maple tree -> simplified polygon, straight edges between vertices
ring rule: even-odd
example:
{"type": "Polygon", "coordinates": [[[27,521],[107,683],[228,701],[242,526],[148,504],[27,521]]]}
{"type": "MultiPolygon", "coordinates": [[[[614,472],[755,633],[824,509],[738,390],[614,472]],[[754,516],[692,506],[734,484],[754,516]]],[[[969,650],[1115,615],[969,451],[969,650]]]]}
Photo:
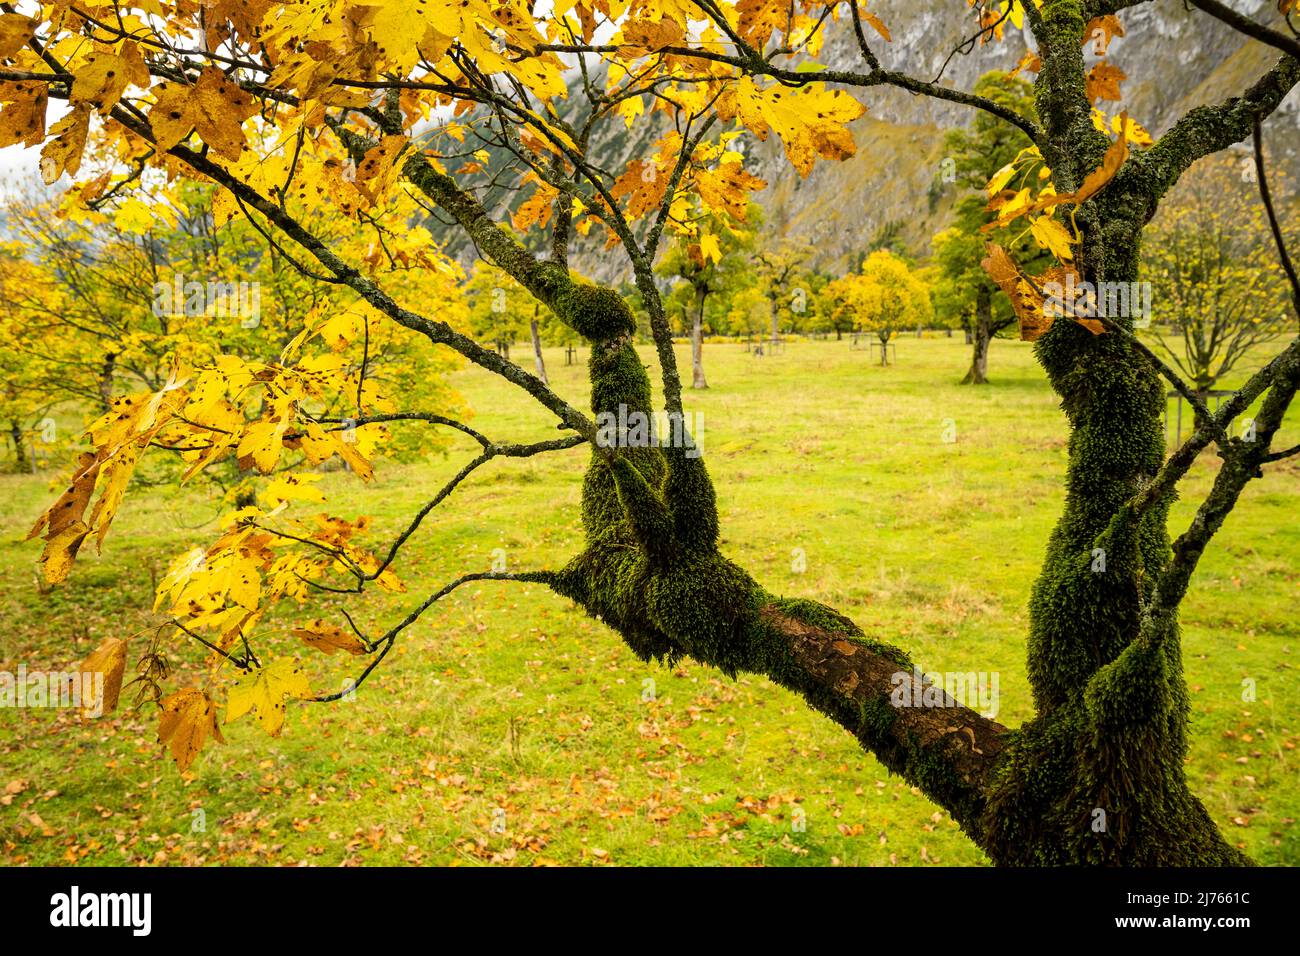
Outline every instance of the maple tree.
{"type": "Polygon", "coordinates": [[[768,304],[770,315],[770,343],[779,344],[781,326],[794,330],[797,325],[808,324],[815,306],[813,283],[805,265],[815,251],[810,244],[785,238],[755,252],[754,265],[757,281],[768,304]]]}
{"type": "MultiPolygon", "coordinates": [[[[681,325],[690,337],[692,368],[692,389],[708,389],[703,362],[703,344],[706,314],[711,298],[722,321],[709,322],[715,332],[725,331],[720,327],[730,316],[725,304],[746,282],[745,261],[754,241],[752,223],[712,223],[711,230],[701,233],[696,229],[684,232],[667,252],[658,267],[660,274],[679,280],[665,299],[665,304],[681,315],[681,325]]],[[[751,206],[742,213],[749,219],[754,219],[751,206]]]]}
{"type": "MultiPolygon", "coordinates": [[[[1186,377],[1199,395],[1207,392],[1252,351],[1279,339],[1296,325],[1286,305],[1290,292],[1285,275],[1277,269],[1266,217],[1255,200],[1254,163],[1247,158],[1219,155],[1200,162],[1169,196],[1151,226],[1143,252],[1144,271],[1151,283],[1151,300],[1161,304],[1150,331],[1160,349],[1186,377]]],[[[1295,201],[1284,206],[1279,202],[1279,218],[1285,227],[1295,222],[1295,201]]],[[[1295,241],[1294,229],[1288,239],[1295,241]]]]}
{"type": "MultiPolygon", "coordinates": [[[[2,349],[15,371],[8,386],[26,400],[28,422],[67,401],[103,413],[121,391],[158,390],[180,361],[195,366],[224,354],[250,358],[280,352],[308,322],[321,324],[321,335],[335,349],[365,337],[369,375],[408,395],[452,402],[441,375],[452,366],[445,358],[410,348],[412,336],[386,323],[369,329],[363,311],[338,307],[328,284],[302,274],[247,221],[220,222],[216,188],[183,180],[172,186],[137,190],[128,199],[80,206],[72,194],[55,203],[22,192],[3,206],[12,237],[0,259],[0,280],[6,291],[2,320],[7,332],[2,349]]],[[[318,227],[334,241],[357,241],[357,230],[345,220],[318,227]]],[[[419,269],[423,292],[453,289],[458,271],[450,266],[440,285],[419,269]]],[[[407,435],[397,441],[404,454],[429,450],[442,443],[407,435]]],[[[389,268],[391,285],[405,295],[411,293],[408,268],[389,268]]],[[[448,313],[461,323],[459,300],[446,298],[448,313]]]]}
{"type": "Polygon", "coordinates": [[[929,285],[899,257],[885,249],[878,249],[867,255],[859,271],[829,282],[822,294],[831,304],[832,321],[847,321],[856,329],[875,333],[880,343],[880,365],[888,365],[888,344],[897,329],[927,324],[933,318],[929,285]]]}
{"type": "Polygon", "coordinates": [[[0,423],[4,424],[13,453],[14,469],[20,472],[36,468],[36,444],[42,436],[38,434],[38,425],[47,418],[56,401],[42,386],[47,368],[24,352],[26,318],[14,306],[13,288],[34,283],[37,279],[37,271],[10,249],[0,250],[0,375],[4,376],[0,389],[0,423]]]}
{"type": "Polygon", "coordinates": [[[555,321],[549,311],[543,311],[541,304],[506,273],[480,261],[465,286],[465,293],[470,305],[469,330],[479,339],[493,343],[501,355],[508,358],[510,344],[526,338],[531,343],[537,378],[545,384],[549,384],[542,349],[543,333],[549,342],[562,345],[575,345],[580,340],[570,329],[555,321]]]}
{"type": "MultiPolygon", "coordinates": [[[[959,318],[972,343],[972,360],[962,383],[986,385],[989,348],[992,338],[1018,324],[1016,314],[981,265],[989,240],[1007,248],[1012,256],[1027,269],[1036,273],[1051,266],[1051,256],[1041,239],[1017,220],[986,231],[991,222],[996,226],[996,212],[989,212],[988,203],[1001,197],[988,195],[989,184],[998,185],[1002,171],[1011,166],[1017,168],[1017,193],[1051,174],[1043,163],[1018,163],[1023,155],[1033,155],[1034,147],[1023,131],[983,112],[975,117],[969,129],[952,130],[945,136],[944,147],[951,161],[955,184],[970,191],[955,202],[952,225],[934,236],[933,249],[938,272],[935,304],[946,316],[959,318]]],[[[993,70],[980,78],[973,90],[1025,116],[1035,117],[1031,86],[1024,78],[993,70]]]]}
{"type": "Polygon", "coordinates": [[[217,185],[215,220],[246,222],[302,272],[357,298],[313,315],[270,361],[220,354],[205,362],[177,361],[158,388],[113,398],[63,493],[37,524],[47,580],[63,580],[88,536],[102,543],[142,454],[179,454],[188,476],[227,460],[263,476],[255,501],[230,514],[217,541],[177,559],[158,589],[158,606],[212,661],[208,682],[161,696],[161,735],[184,768],[219,730],[217,710],[227,680],[227,720],[254,710],[265,731],[279,732],[287,699],[334,700],[368,680],[419,614],[468,580],[540,582],[605,622],[643,659],[689,656],[729,673],[760,672],[805,699],[944,808],[996,863],[1234,863],[1242,860],[1186,785],[1187,698],[1179,658],[1177,611],[1204,549],[1263,465],[1296,451],[1271,447],[1300,379],[1300,341],[1291,343],[1214,414],[1119,319],[1096,319],[1084,302],[1052,307],[1046,287],[1071,275],[1084,281],[1136,281],[1140,235],[1162,197],[1195,161],[1252,135],[1300,79],[1300,40],[1211,0],[1191,4],[1278,51],[1278,62],[1235,97],[1188,112],[1157,140],[1130,117],[1099,108],[1122,97],[1123,69],[1107,59],[1086,68],[1081,43],[1122,30],[1118,16],[1141,1],[973,2],[973,39],[998,43],[1010,24],[1032,35],[1037,119],[969,91],[888,69],[889,27],[862,2],[567,0],[535,9],[517,0],[425,2],[158,0],[141,8],[56,2],[28,9],[0,3],[0,143],[39,147],[46,182],[79,176],[85,155],[111,158],[111,167],[76,185],[76,201],[124,207],[157,176],[217,185]],[[651,384],[631,342],[636,322],[624,297],[569,270],[570,242],[599,240],[628,263],[653,336],[666,413],[682,415],[682,388],[653,268],[668,235],[707,247],[707,219],[741,220],[748,196],[763,186],[730,143],[739,131],[778,141],[799,174],[855,152],[848,124],[866,112],[861,98],[883,85],[971,107],[1019,128],[1034,146],[989,183],[998,227],[1021,221],[1056,259],[1049,273],[1029,274],[1002,245],[990,244],[985,266],[1011,303],[1065,409],[1072,429],[1066,503],[1031,598],[1028,658],[1037,715],[1014,731],[965,707],[891,707],[892,675],[912,670],[910,658],[822,604],[772,594],[719,551],[719,518],[704,458],[689,443],[623,448],[600,443],[592,417],[449,321],[453,266],[412,219],[413,206],[464,232],[481,253],[590,344],[591,411],[651,410],[651,384]],[[583,484],[584,549],[556,570],[466,573],[414,602],[404,619],[345,638],[309,622],[296,646],[362,666],[347,692],[311,690],[285,641],[259,626],[271,604],[408,587],[396,573],[403,546],[473,469],[496,457],[526,457],[589,445],[583,484]],[[380,322],[453,352],[531,395],[566,434],[526,443],[496,441],[448,415],[413,407],[368,375],[363,332],[380,322]],[[290,456],[314,465],[338,456],[364,481],[388,434],[399,425],[460,430],[483,449],[385,547],[373,548],[368,520],[304,512],[321,498],[310,473],[278,470],[290,456]],[[1165,519],[1178,480],[1212,442],[1224,461],[1194,523],[1170,545],[1165,519]],[[612,172],[588,151],[596,128],[653,119],[665,130],[651,149],[612,172]],[[1198,420],[1191,438],[1166,460],[1159,417],[1162,374],[1189,394],[1198,420]],[[859,60],[855,69],[830,69],[817,62],[829,21],[851,26],[859,60]],[[527,198],[509,215],[485,201],[500,176],[515,172],[527,198]],[[1227,437],[1226,429],[1259,399],[1252,442],[1227,437]],[[1008,188],[1027,163],[1051,170],[1028,187],[1008,188]],[[431,280],[416,297],[398,288],[412,271],[431,280]],[[353,238],[330,235],[331,219],[357,223],[353,238]],[[1113,821],[1103,833],[1088,826],[1098,807],[1113,821]],[[508,157],[507,169],[494,169],[486,144],[508,157]],[[1090,569],[1097,548],[1108,554],[1105,574],[1090,569]],[[50,100],[68,102],[47,126],[50,100]]]}

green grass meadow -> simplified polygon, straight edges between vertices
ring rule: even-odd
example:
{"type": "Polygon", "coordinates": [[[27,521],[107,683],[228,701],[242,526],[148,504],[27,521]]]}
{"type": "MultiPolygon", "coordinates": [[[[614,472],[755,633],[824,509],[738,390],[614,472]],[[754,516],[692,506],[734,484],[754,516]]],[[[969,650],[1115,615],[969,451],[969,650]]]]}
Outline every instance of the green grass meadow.
{"type": "MultiPolygon", "coordinates": [[[[415,624],[351,703],[292,706],[282,736],[270,739],[249,717],[235,723],[182,775],[159,744],[153,704],[89,722],[63,709],[0,709],[0,860],[6,864],[603,865],[980,865],[987,862],[944,812],[866,755],[848,735],[763,678],[733,679],[690,661],[674,670],[640,663],[611,631],[537,585],[484,581],[458,589],[415,624]]],[[[845,341],[798,341],[758,359],[734,343],[705,345],[709,391],[687,393],[688,409],[704,414],[703,448],[718,491],[724,549],[772,592],[821,600],[853,617],[868,633],[906,648],[927,670],[998,673],[1000,721],[1015,727],[1033,712],[1024,666],[1028,594],[1064,492],[1066,422],[1026,343],[994,342],[988,387],[957,386],[969,358],[961,337],[905,338],[891,367],[845,341]]],[[[1229,838],[1264,864],[1300,864],[1300,526],[1300,463],[1291,459],[1251,485],[1203,561],[1183,610],[1184,656],[1193,709],[1188,772],[1194,789],[1229,838]],[[1243,680],[1254,681],[1256,700],[1243,701],[1243,680]]],[[[131,639],[129,669],[152,633],[152,586],[175,554],[214,539],[219,503],[201,494],[134,487],[99,556],[88,542],[67,584],[42,597],[33,576],[40,543],[20,540],[51,498],[52,473],[0,476],[0,670],[62,670],[110,635],[131,639]]],[[[480,469],[415,535],[396,568],[410,590],[271,615],[262,626],[275,634],[346,605],[363,628],[379,633],[436,588],[466,570],[486,570],[502,548],[510,570],[557,567],[580,547],[580,477],[589,452],[582,448],[524,461],[497,460],[480,469]]],[[[372,543],[382,545],[478,449],[468,439],[429,463],[382,465],[370,486],[336,470],[325,477],[332,513],[373,516],[372,543]]],[[[456,383],[475,409],[472,425],[497,441],[553,438],[553,420],[504,381],[466,369],[456,383]]],[[[315,687],[333,691],[357,668],[286,638],[280,646],[309,654],[315,687]]],[[[564,366],[563,349],[546,350],[553,387],[585,408],[585,365],[564,366]]],[[[1218,465],[1211,453],[1195,465],[1170,526],[1182,529],[1218,465]]],[[[172,645],[170,689],[204,679],[204,656],[195,645],[172,645]]],[[[1296,412],[1278,442],[1300,442],[1296,412]]]]}

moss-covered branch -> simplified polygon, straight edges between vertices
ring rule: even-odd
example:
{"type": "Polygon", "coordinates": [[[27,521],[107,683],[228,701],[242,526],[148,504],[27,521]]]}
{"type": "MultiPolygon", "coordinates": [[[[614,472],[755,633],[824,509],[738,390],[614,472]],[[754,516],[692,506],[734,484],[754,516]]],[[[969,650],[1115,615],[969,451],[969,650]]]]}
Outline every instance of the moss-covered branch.
{"type": "Polygon", "coordinates": [[[1195,161],[1249,138],[1256,121],[1271,114],[1300,80],[1300,59],[1288,55],[1283,57],[1242,95],[1232,97],[1216,105],[1201,106],[1191,110],[1177,121],[1151,148],[1132,157],[1120,171],[1113,186],[1118,189],[1139,191],[1157,201],[1195,161]]]}

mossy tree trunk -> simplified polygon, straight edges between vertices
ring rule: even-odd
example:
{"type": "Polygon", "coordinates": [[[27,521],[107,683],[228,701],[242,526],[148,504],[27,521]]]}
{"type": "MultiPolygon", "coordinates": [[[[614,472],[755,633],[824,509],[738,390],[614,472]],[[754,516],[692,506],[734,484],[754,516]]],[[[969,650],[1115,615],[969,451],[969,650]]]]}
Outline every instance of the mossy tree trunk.
{"type": "MultiPolygon", "coordinates": [[[[629,448],[615,458],[594,447],[583,487],[584,550],[550,581],[552,587],[613,628],[641,659],[669,662],[688,656],[734,675],[741,672],[761,673],[796,693],[853,734],[889,768],[904,775],[943,805],[972,835],[982,834],[985,802],[981,784],[1000,751],[1005,728],[967,708],[896,708],[889,703],[900,676],[914,674],[914,665],[903,651],[870,639],[849,619],[816,602],[782,598],[768,592],[718,550],[718,519],[713,488],[703,460],[687,435],[686,442],[663,448],[629,448]]],[[[598,416],[623,406],[630,412],[650,410],[650,385],[643,365],[632,344],[633,316],[622,301],[585,288],[580,325],[600,330],[591,340],[592,411],[598,416]]]]}
{"type": "Polygon", "coordinates": [[[973,330],[968,327],[968,342],[973,345],[972,363],[961,384],[988,384],[987,372],[988,352],[993,333],[991,291],[982,283],[977,293],[975,312],[973,320],[973,330]]]}
{"type": "MultiPolygon", "coordinates": [[[[997,862],[1035,864],[1224,865],[1246,862],[1224,839],[1187,784],[1183,766],[1187,750],[1188,703],[1174,615],[1157,625],[1169,632],[1153,643],[1142,635],[1153,583],[1168,562],[1167,499],[1133,522],[1120,517],[1127,502],[1154,479],[1164,460],[1163,387],[1156,373],[1117,335],[1094,336],[1076,323],[1058,322],[1038,342],[1037,353],[1070,423],[1066,501],[1031,596],[1027,666],[1038,715],[1016,733],[991,790],[987,852],[997,862]]],[[[1136,281],[1140,222],[1110,202],[1099,217],[1107,224],[1104,240],[1089,240],[1081,267],[1084,280],[1136,281]]]]}
{"type": "MultiPolygon", "coordinates": [[[[1057,320],[1036,344],[1037,355],[1059,397],[1070,427],[1066,501],[1031,596],[1027,665],[1038,715],[1013,734],[990,784],[985,848],[996,862],[1036,864],[1228,865],[1248,862],[1221,834],[1186,782],[1188,701],[1180,654],[1177,605],[1207,534],[1191,533],[1172,552],[1165,522],[1172,494],[1162,487],[1165,443],[1162,419],[1165,388],[1156,369],[1124,334],[1093,335],[1077,323],[1057,320]]],[[[1137,282],[1141,233],[1163,193],[1196,158],[1245,137],[1254,114],[1275,105],[1300,75],[1295,61],[1284,62],[1244,98],[1189,114],[1152,149],[1133,157],[1101,194],[1077,209],[1084,243],[1076,267],[1086,282],[1137,282]]],[[[1060,188],[1073,188],[1098,164],[1110,141],[1090,127],[1080,40],[1086,21],[1085,4],[1063,0],[1032,16],[1044,63],[1035,90],[1045,129],[1045,155],[1060,188]]],[[[1119,320],[1131,332],[1132,318],[1119,320]]]]}

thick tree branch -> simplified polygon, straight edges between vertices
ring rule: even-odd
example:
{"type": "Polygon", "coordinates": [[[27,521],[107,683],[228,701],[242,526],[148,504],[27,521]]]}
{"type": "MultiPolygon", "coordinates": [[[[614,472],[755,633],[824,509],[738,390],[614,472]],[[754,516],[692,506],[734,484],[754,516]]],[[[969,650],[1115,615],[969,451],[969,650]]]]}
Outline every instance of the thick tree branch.
{"type": "Polygon", "coordinates": [[[796,673],[771,675],[778,683],[804,694],[813,704],[850,732],[885,765],[944,806],[977,841],[990,778],[1006,741],[1007,728],[956,700],[889,649],[846,638],[844,634],[800,619],[772,603],[760,611],[761,620],[786,646],[796,673]]]}
{"type": "Polygon", "coordinates": [[[1295,58],[1300,58],[1300,40],[1272,29],[1240,13],[1218,0],[1187,0],[1190,4],[1242,33],[1283,52],[1295,58]]]}
{"type": "Polygon", "coordinates": [[[1224,149],[1249,137],[1256,121],[1271,114],[1300,80],[1300,59],[1285,55],[1242,95],[1232,97],[1217,105],[1196,107],[1183,116],[1149,149],[1131,157],[1109,188],[1121,191],[1139,190],[1158,200],[1193,163],[1206,156],[1224,149]]]}

